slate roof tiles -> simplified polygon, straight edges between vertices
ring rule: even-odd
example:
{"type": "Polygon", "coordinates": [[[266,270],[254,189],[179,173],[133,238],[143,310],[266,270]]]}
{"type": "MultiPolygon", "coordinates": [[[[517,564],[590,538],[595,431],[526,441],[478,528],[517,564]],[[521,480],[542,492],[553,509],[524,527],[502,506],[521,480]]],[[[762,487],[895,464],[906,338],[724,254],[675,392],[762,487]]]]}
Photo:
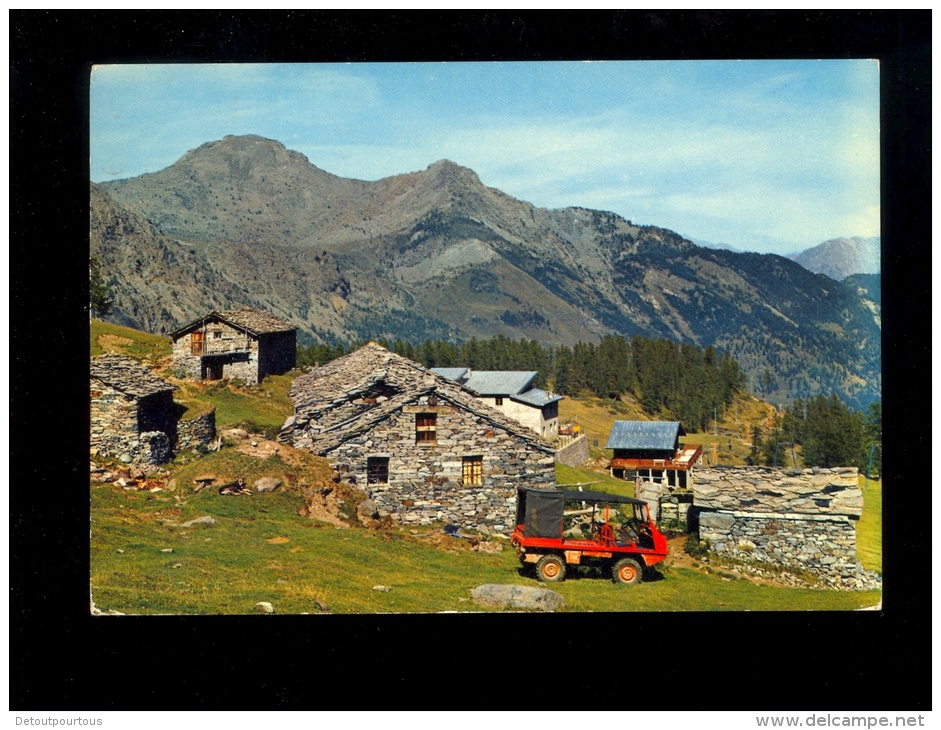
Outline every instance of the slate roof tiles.
{"type": "Polygon", "coordinates": [[[90,377],[95,378],[112,387],[134,397],[140,398],[162,392],[172,392],[176,387],[157,376],[134,360],[125,356],[113,354],[107,354],[90,360],[90,377]]]}
{"type": "Polygon", "coordinates": [[[364,433],[402,407],[430,395],[473,413],[502,429],[526,440],[533,448],[553,453],[552,447],[537,437],[527,428],[480,402],[472,391],[372,342],[359,349],[297,378],[291,387],[290,396],[295,406],[294,422],[297,428],[309,428],[317,433],[316,444],[318,453],[325,453],[346,440],[364,433]]]}
{"type": "Polygon", "coordinates": [[[287,332],[295,330],[296,326],[285,320],[279,318],[264,310],[251,308],[244,308],[237,310],[223,310],[211,312],[189,323],[171,334],[174,340],[208,321],[219,319],[254,335],[282,332],[287,332]]]}

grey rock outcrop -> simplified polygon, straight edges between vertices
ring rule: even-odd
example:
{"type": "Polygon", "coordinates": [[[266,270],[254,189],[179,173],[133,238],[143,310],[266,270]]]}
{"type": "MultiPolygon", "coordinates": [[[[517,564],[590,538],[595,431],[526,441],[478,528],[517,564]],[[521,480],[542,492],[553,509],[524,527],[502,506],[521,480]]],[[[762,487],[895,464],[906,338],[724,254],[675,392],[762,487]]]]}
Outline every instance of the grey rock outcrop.
{"type": "Polygon", "coordinates": [[[478,605],[503,609],[528,610],[550,612],[562,610],[566,607],[565,599],[559,594],[548,589],[514,585],[486,584],[473,588],[472,599],[478,605]]]}

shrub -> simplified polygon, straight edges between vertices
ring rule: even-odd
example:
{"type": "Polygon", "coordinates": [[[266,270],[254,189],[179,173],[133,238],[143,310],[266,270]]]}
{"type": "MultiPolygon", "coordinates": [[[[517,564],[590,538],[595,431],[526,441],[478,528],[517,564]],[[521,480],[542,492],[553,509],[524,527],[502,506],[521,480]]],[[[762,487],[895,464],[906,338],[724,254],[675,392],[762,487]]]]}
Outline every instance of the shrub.
{"type": "Polygon", "coordinates": [[[711,546],[708,540],[700,540],[696,534],[690,533],[687,538],[685,545],[685,550],[687,554],[693,557],[703,559],[708,558],[711,550],[711,546]]]}

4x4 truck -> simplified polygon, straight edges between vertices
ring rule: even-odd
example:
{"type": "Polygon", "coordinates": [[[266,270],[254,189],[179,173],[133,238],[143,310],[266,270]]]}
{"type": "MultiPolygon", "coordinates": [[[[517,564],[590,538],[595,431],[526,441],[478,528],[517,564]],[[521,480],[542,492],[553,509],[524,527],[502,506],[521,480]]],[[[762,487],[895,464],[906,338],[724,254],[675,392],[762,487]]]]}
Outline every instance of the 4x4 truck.
{"type": "Polygon", "coordinates": [[[598,492],[536,489],[521,486],[518,490],[516,526],[511,540],[523,565],[534,565],[536,577],[543,582],[557,582],[564,579],[567,565],[594,565],[609,567],[615,583],[632,584],[642,581],[644,569],[664,560],[668,553],[667,541],[651,520],[646,502],[629,497],[598,492]],[[576,526],[566,530],[566,519],[576,526]],[[579,536],[570,536],[580,528],[583,533],[579,536]]]}

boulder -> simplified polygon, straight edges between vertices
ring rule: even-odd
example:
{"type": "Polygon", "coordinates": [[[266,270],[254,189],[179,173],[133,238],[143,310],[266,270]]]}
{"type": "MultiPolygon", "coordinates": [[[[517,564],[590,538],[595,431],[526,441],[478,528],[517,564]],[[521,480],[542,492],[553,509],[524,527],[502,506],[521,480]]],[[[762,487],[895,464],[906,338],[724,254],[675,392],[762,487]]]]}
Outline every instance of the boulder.
{"type": "Polygon", "coordinates": [[[699,521],[700,527],[726,531],[730,529],[734,523],[735,519],[733,515],[727,514],[702,512],[699,516],[699,521]]]}
{"type": "Polygon", "coordinates": [[[180,527],[185,528],[190,527],[195,524],[215,524],[216,522],[214,518],[207,515],[208,516],[199,517],[181,524],[180,527]]]}
{"type": "Polygon", "coordinates": [[[373,519],[379,519],[378,504],[369,498],[360,503],[357,508],[357,514],[360,518],[373,519]]]}
{"type": "Polygon", "coordinates": [[[486,584],[476,587],[472,592],[472,599],[477,605],[506,609],[533,610],[550,612],[564,609],[566,605],[563,597],[554,591],[548,589],[525,586],[513,585],[486,584]]]}
{"type": "Polygon", "coordinates": [[[266,602],[258,602],[254,607],[254,611],[259,613],[268,614],[273,614],[274,610],[273,606],[270,602],[266,602]]]}
{"type": "Polygon", "coordinates": [[[265,477],[256,481],[254,484],[255,489],[259,492],[271,492],[278,488],[282,483],[280,479],[269,477],[265,477]]]}

